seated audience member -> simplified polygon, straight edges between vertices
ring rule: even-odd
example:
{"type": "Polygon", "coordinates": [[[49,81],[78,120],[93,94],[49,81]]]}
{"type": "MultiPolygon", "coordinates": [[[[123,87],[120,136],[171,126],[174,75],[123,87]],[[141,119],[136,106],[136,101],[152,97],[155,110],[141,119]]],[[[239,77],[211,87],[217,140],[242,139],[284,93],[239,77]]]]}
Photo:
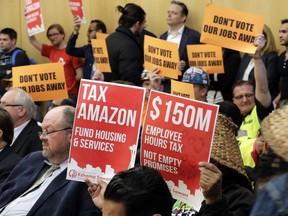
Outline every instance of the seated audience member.
{"type": "Polygon", "coordinates": [[[253,85],[248,81],[239,81],[234,84],[233,89],[233,102],[237,105],[240,110],[243,117],[243,120],[238,133],[237,139],[239,143],[241,153],[245,166],[252,167],[252,169],[255,165],[253,158],[251,157],[251,153],[253,149],[253,145],[258,133],[260,127],[260,123],[273,109],[271,97],[268,86],[266,69],[260,54],[263,49],[265,44],[265,40],[263,35],[259,35],[254,39],[254,44],[257,49],[253,57],[254,64],[255,88],[255,93],[253,85]]]}
{"type": "MultiPolygon", "coordinates": [[[[274,37],[270,29],[267,25],[264,25],[263,34],[266,41],[264,46],[260,54],[261,54],[261,58],[266,68],[267,78],[268,82],[268,86],[272,99],[273,99],[277,96],[279,92],[278,85],[279,81],[278,64],[278,56],[275,42],[274,37]]],[[[235,82],[239,80],[241,80],[250,81],[253,85],[254,89],[256,84],[256,83],[254,71],[254,64],[253,55],[247,53],[243,55],[239,68],[236,74],[235,82]]]]}
{"type": "Polygon", "coordinates": [[[106,27],[104,23],[100,20],[91,20],[88,30],[87,29],[88,44],[85,45],[81,47],[76,47],[76,41],[77,41],[81,25],[81,19],[79,16],[75,16],[74,19],[73,31],[68,41],[66,49],[67,54],[76,57],[85,58],[83,66],[83,78],[86,79],[91,79],[93,76],[96,70],[96,65],[94,61],[94,58],[93,51],[91,43],[91,39],[96,39],[96,33],[106,33],[106,27]]]}
{"type": "Polygon", "coordinates": [[[199,67],[191,67],[187,69],[183,75],[182,80],[182,82],[190,83],[193,84],[195,100],[206,102],[206,98],[209,87],[210,82],[209,81],[209,76],[206,71],[199,67]]]}
{"type": "Polygon", "coordinates": [[[21,161],[12,171],[7,179],[0,187],[0,209],[1,215],[51,215],[60,216],[67,215],[72,216],[87,215],[102,215],[93,203],[87,191],[87,187],[85,183],[66,180],[68,159],[75,112],[75,108],[68,106],[60,106],[49,111],[45,116],[42,125],[42,132],[39,132],[43,147],[42,151],[33,152],[25,157],[21,161]]]}
{"type": "MultiPolygon", "coordinates": [[[[218,114],[218,116],[213,140],[210,163],[200,162],[200,185],[206,201],[203,203],[199,212],[194,215],[199,216],[214,215],[229,216],[248,216],[253,206],[254,196],[250,182],[245,171],[235,134],[237,128],[230,118],[222,114],[218,114]]],[[[191,215],[196,212],[193,208],[181,202],[176,202],[173,208],[172,216],[181,215],[182,211],[185,211],[186,215],[191,215]]]]}
{"type": "Polygon", "coordinates": [[[99,184],[94,184],[87,179],[85,181],[88,186],[88,191],[92,198],[96,206],[102,210],[104,216],[114,215],[121,216],[171,216],[173,201],[169,188],[159,172],[151,168],[142,166],[137,166],[128,170],[117,173],[108,184],[100,180],[99,184]]]}
{"type": "Polygon", "coordinates": [[[33,118],[36,112],[36,107],[31,97],[28,93],[21,89],[17,88],[12,88],[4,94],[0,101],[0,106],[9,112],[12,118],[14,127],[14,137],[11,146],[12,150],[21,157],[25,156],[31,152],[41,150],[42,148],[41,140],[39,138],[38,133],[41,129],[33,118]]]}
{"type": "Polygon", "coordinates": [[[288,152],[287,131],[284,129],[287,127],[288,107],[284,106],[282,109],[278,109],[270,114],[263,120],[261,129],[264,137],[268,144],[268,151],[259,159],[261,163],[262,169],[259,164],[258,170],[262,171],[262,175],[259,171],[257,175],[261,177],[258,181],[258,185],[260,188],[255,204],[252,211],[250,215],[253,216],[263,216],[261,215],[277,216],[288,215],[288,195],[287,191],[288,185],[288,152]]]}
{"type": "Polygon", "coordinates": [[[7,178],[11,171],[21,159],[22,158],[15,153],[11,149],[10,145],[13,139],[14,130],[13,126],[13,122],[11,117],[9,113],[4,109],[0,107],[0,183],[1,183],[7,178]]]}

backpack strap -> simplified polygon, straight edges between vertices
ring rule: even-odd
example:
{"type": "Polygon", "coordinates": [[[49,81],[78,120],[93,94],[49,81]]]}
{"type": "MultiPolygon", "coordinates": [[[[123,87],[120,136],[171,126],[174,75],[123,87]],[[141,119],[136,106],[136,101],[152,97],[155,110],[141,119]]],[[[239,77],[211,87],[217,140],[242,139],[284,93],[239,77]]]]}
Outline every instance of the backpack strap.
{"type": "Polygon", "coordinates": [[[280,216],[283,215],[283,216],[288,214],[287,211],[287,209],[285,209],[285,206],[282,200],[281,195],[277,188],[276,188],[272,182],[268,182],[265,186],[265,187],[267,190],[270,196],[273,200],[277,207],[278,211],[278,212],[280,216]]]}
{"type": "Polygon", "coordinates": [[[16,59],[16,55],[20,52],[22,51],[20,49],[16,49],[13,53],[11,59],[11,60],[12,65],[15,65],[16,59]]]}

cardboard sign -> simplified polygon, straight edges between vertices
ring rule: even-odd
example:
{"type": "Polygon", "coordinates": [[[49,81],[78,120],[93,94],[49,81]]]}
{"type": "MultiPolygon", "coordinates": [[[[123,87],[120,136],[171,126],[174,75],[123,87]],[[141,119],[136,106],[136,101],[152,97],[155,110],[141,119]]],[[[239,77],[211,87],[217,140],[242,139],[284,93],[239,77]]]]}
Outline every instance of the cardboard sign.
{"type": "Polygon", "coordinates": [[[99,38],[95,39],[91,39],[93,50],[96,66],[96,70],[100,71],[101,72],[111,72],[111,68],[110,65],[108,52],[106,42],[106,40],[102,38],[99,38]]]}
{"type": "Polygon", "coordinates": [[[69,0],[69,3],[70,9],[74,17],[77,16],[79,16],[81,20],[81,24],[85,24],[86,23],[86,19],[84,13],[84,7],[82,1],[83,0],[69,0]]]}
{"type": "Polygon", "coordinates": [[[215,73],[224,73],[224,65],[223,61],[222,48],[217,46],[201,44],[202,45],[187,45],[187,52],[189,61],[189,65],[190,67],[195,66],[200,67],[210,74],[215,73]]]}
{"type": "Polygon", "coordinates": [[[26,25],[27,25],[28,36],[32,36],[41,32],[44,32],[45,30],[43,22],[43,19],[40,6],[40,0],[25,0],[24,6],[25,14],[26,25]]]}
{"type": "Polygon", "coordinates": [[[105,33],[104,33],[96,32],[96,38],[99,39],[105,39],[110,35],[105,33]]]}
{"type": "Polygon", "coordinates": [[[178,69],[178,64],[180,60],[178,49],[178,45],[176,43],[170,42],[152,37],[145,35],[144,40],[144,68],[152,72],[154,68],[156,68],[160,69],[160,73],[158,74],[160,75],[174,79],[178,80],[178,73],[182,74],[181,73],[178,69]]]}
{"type": "Polygon", "coordinates": [[[12,75],[13,87],[21,88],[31,95],[34,101],[44,101],[58,99],[68,98],[68,93],[66,84],[65,79],[63,64],[61,63],[50,63],[46,64],[42,64],[32,65],[26,66],[12,67],[12,75]]]}
{"type": "Polygon", "coordinates": [[[98,176],[109,182],[117,172],[125,170],[134,166],[136,156],[139,132],[142,109],[144,102],[145,89],[139,87],[105,82],[82,79],[80,85],[77,104],[68,164],[67,179],[78,181],[83,181],[87,178],[96,183],[98,176]]]}
{"type": "Polygon", "coordinates": [[[264,17],[250,13],[242,12],[217,6],[211,4],[206,7],[203,26],[200,41],[202,43],[206,43],[240,51],[242,52],[254,54],[257,48],[253,45],[254,38],[259,34],[261,34],[264,26],[264,17]]]}
{"type": "Polygon", "coordinates": [[[195,99],[194,90],[193,84],[189,83],[187,83],[179,81],[171,80],[171,94],[178,96],[184,97],[186,98],[195,99]]]}
{"type": "Polygon", "coordinates": [[[152,90],[148,104],[145,121],[143,126],[141,148],[141,164],[158,170],[166,181],[174,198],[182,201],[192,206],[196,209],[200,208],[203,197],[199,184],[200,174],[198,163],[201,161],[209,161],[210,153],[218,109],[218,106],[189,99],[178,97],[168,94],[152,90]]]}

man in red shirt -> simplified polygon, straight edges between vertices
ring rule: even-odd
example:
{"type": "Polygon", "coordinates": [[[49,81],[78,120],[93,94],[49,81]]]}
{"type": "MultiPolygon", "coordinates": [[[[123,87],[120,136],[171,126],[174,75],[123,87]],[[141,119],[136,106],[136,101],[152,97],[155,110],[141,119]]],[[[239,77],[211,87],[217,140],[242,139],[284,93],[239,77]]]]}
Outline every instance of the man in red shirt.
{"type": "Polygon", "coordinates": [[[71,93],[77,96],[78,92],[78,83],[83,76],[83,72],[82,63],[80,58],[73,57],[67,54],[66,51],[65,32],[61,25],[57,24],[53,24],[48,28],[46,36],[50,41],[52,45],[44,44],[36,40],[35,36],[29,37],[30,43],[37,49],[41,52],[42,56],[48,57],[51,62],[62,62],[64,66],[64,70],[67,88],[69,93],[71,93]]]}

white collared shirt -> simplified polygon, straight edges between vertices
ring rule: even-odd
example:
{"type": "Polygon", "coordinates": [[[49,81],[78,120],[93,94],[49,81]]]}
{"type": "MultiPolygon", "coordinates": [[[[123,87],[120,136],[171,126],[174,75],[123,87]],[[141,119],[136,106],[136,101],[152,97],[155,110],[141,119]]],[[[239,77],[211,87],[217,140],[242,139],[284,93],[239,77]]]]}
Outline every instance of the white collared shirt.
{"type": "Polygon", "coordinates": [[[184,24],[176,33],[172,33],[170,29],[168,32],[168,35],[166,41],[173,42],[178,44],[178,48],[179,48],[182,36],[185,26],[184,24]]]}
{"type": "Polygon", "coordinates": [[[248,65],[246,69],[245,70],[244,74],[242,78],[242,80],[248,81],[249,80],[249,76],[254,67],[254,62],[252,58],[248,65]]]}
{"type": "Polygon", "coordinates": [[[52,175],[45,180],[38,188],[30,192],[24,196],[22,198],[21,196],[15,199],[10,203],[8,204],[0,215],[3,216],[15,216],[15,215],[19,216],[23,216],[27,215],[30,210],[37,201],[42,194],[49,185],[61,172],[67,168],[68,160],[66,160],[60,164],[60,169],[55,170],[52,175]]]}
{"type": "Polygon", "coordinates": [[[21,125],[15,128],[14,129],[14,133],[13,140],[10,146],[12,146],[14,142],[19,135],[26,126],[27,126],[31,119],[27,121],[21,125]]]}

